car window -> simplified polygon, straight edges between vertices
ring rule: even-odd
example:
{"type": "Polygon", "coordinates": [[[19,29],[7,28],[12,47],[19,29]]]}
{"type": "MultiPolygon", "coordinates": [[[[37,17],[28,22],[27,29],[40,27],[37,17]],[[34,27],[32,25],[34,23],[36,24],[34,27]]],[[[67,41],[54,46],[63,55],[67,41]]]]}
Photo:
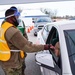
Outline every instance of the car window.
{"type": "MultiPolygon", "coordinates": [[[[59,38],[57,29],[54,27],[52,27],[50,31],[47,39],[49,41],[46,41],[50,44],[52,44],[52,41],[57,38],[59,38]]],[[[48,26],[48,28],[49,28],[49,27],[48,26]]]]}
{"type": "Polygon", "coordinates": [[[36,22],[51,22],[47,19],[41,19],[36,22]]]}
{"type": "Polygon", "coordinates": [[[45,22],[51,22],[51,19],[48,17],[41,17],[43,18],[38,18],[36,22],[36,23],[45,22]]]}
{"type": "Polygon", "coordinates": [[[52,26],[50,25],[49,24],[47,28],[48,32],[51,30],[52,26]]]}
{"type": "Polygon", "coordinates": [[[46,42],[49,32],[48,30],[48,26],[45,26],[42,31],[42,36],[45,42],[46,42]]]}
{"type": "Polygon", "coordinates": [[[50,27],[49,25],[48,30],[49,32],[50,30],[46,43],[49,43],[50,44],[52,40],[52,39],[56,38],[58,33],[57,32],[56,28],[54,27],[50,27]]]}
{"type": "Polygon", "coordinates": [[[65,35],[67,38],[68,39],[71,50],[70,49],[71,53],[68,55],[74,54],[75,52],[74,48],[75,50],[75,37],[74,33],[75,35],[75,30],[66,30],[68,31],[64,31],[65,35]]]}
{"type": "Polygon", "coordinates": [[[65,30],[64,33],[66,42],[68,53],[70,62],[71,68],[73,75],[75,75],[75,37],[74,33],[75,35],[75,30],[65,30]]]}
{"type": "MultiPolygon", "coordinates": [[[[47,38],[46,44],[47,43],[48,44],[52,44],[54,47],[55,45],[54,44],[57,44],[55,42],[59,42],[59,37],[57,29],[54,27],[52,27],[47,38]],[[54,40],[55,40],[56,41],[54,41],[54,40]]],[[[54,60],[56,64],[54,65],[57,65],[61,70],[61,56],[60,51],[59,52],[59,56],[57,56],[55,52],[51,50],[49,50],[53,57],[53,61],[54,60]]],[[[60,45],[59,46],[59,50],[60,50],[60,45]]],[[[48,26],[48,28],[49,28],[49,27],[48,26]]]]}

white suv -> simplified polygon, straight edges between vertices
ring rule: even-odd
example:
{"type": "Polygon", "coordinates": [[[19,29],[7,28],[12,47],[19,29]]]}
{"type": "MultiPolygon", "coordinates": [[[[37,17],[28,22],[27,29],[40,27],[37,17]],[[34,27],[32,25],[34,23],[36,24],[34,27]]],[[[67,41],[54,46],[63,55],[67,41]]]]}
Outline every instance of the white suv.
{"type": "Polygon", "coordinates": [[[72,21],[67,21],[55,22],[47,24],[42,30],[38,32],[38,34],[37,38],[38,44],[51,44],[53,39],[57,38],[57,37],[59,38],[60,50],[60,55],[58,58],[51,50],[47,50],[36,53],[36,62],[40,67],[42,74],[43,75],[75,75],[75,22],[74,20],[72,21]],[[58,62],[59,57],[60,59],[58,62]],[[60,64],[57,64],[58,63],[60,64]]]}

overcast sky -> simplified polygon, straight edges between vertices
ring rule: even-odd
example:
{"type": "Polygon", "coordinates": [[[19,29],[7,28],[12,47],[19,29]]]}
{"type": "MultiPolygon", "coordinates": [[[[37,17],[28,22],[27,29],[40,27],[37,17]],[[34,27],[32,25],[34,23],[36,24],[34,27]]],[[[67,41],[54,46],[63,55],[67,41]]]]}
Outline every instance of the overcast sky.
{"type": "MultiPolygon", "coordinates": [[[[57,10],[57,15],[62,16],[66,15],[70,15],[75,16],[75,1],[61,1],[59,2],[49,2],[41,3],[37,3],[23,4],[16,4],[13,6],[16,6],[26,11],[27,10],[39,10],[41,8],[47,8],[53,10],[57,10]]],[[[12,6],[14,5],[1,5],[0,4],[0,8],[3,8],[1,9],[0,10],[1,13],[0,16],[3,16],[1,15],[5,13],[1,12],[2,11],[4,11],[12,6]]],[[[34,13],[33,11],[32,13],[34,13]]],[[[30,11],[30,13],[31,13],[31,12],[30,11]]],[[[37,12],[36,11],[36,13],[37,13],[37,12]]]]}

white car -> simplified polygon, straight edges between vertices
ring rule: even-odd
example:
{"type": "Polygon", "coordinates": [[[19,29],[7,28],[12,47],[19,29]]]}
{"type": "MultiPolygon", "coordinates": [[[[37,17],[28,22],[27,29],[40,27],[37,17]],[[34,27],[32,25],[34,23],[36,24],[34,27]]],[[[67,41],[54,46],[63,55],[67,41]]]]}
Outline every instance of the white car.
{"type": "Polygon", "coordinates": [[[58,59],[57,55],[56,57],[55,55],[51,50],[47,50],[46,52],[46,50],[36,53],[35,58],[36,56],[36,62],[40,67],[42,74],[43,75],[75,75],[75,22],[74,20],[72,21],[64,21],[58,22],[48,23],[42,30],[38,32],[37,41],[38,44],[51,44],[53,39],[58,38],[59,38],[60,50],[60,56],[58,59]],[[58,60],[59,58],[60,58],[59,62],[58,60]],[[57,62],[59,63],[58,65],[57,62]]]}

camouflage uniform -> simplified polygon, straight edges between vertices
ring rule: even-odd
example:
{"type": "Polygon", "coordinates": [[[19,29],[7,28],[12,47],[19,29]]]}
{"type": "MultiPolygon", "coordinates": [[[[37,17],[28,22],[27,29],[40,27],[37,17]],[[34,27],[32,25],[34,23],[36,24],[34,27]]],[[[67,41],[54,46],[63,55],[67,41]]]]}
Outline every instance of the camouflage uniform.
{"type": "Polygon", "coordinates": [[[23,75],[22,72],[22,65],[19,66],[19,64],[17,68],[3,68],[3,69],[5,73],[5,75],[23,75]]]}

